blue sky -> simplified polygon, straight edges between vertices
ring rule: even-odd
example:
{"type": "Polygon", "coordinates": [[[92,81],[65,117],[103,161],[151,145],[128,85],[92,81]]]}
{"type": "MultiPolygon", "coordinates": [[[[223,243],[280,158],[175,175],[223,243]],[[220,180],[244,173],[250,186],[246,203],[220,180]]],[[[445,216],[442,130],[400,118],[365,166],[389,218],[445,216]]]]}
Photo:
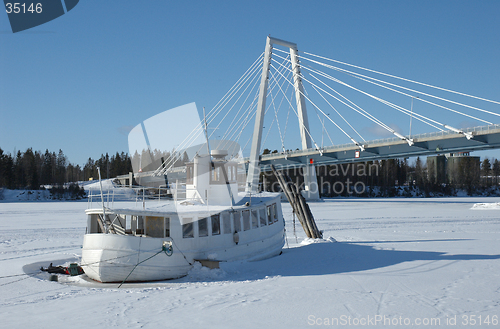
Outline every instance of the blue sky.
{"type": "MultiPolygon", "coordinates": [[[[264,49],[266,35],[298,43],[299,49],[354,64],[494,100],[500,100],[500,2],[496,1],[181,1],[116,1],[82,1],[70,12],[50,22],[26,31],[12,34],[6,13],[0,15],[0,148],[9,153],[31,147],[35,150],[64,151],[71,163],[83,165],[89,157],[99,158],[102,153],[128,152],[127,133],[131,128],[150,117],[168,109],[196,101],[197,107],[211,109],[264,49]]],[[[359,127],[370,137],[369,124],[361,122],[359,127]]],[[[407,122],[395,121],[390,123],[406,128],[407,122]]],[[[498,157],[497,151],[477,154],[498,157]]],[[[435,114],[439,119],[446,120],[446,114],[435,114]]],[[[500,106],[490,108],[500,113],[500,106]]]]}

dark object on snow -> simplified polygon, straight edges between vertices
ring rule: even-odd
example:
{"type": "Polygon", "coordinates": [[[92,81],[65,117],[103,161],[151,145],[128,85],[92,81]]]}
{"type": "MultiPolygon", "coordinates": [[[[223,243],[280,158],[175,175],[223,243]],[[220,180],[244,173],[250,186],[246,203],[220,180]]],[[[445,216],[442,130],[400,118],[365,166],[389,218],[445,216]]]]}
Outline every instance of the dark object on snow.
{"type": "Polygon", "coordinates": [[[76,276],[80,274],[83,274],[83,272],[82,268],[80,267],[75,263],[71,263],[69,267],[67,268],[70,276],[76,276]],[[81,271],[82,273],[80,273],[80,269],[81,271]]]}
{"type": "Polygon", "coordinates": [[[84,274],[84,272],[82,268],[75,263],[71,263],[69,267],[57,266],[56,267],[52,265],[52,263],[45,269],[41,266],[40,270],[45,272],[58,274],[62,274],[74,276],[84,274]]]}
{"type": "Polygon", "coordinates": [[[318,239],[322,239],[322,232],[318,229],[311,211],[309,207],[301,193],[300,189],[295,185],[287,174],[283,171],[278,172],[272,164],[271,166],[272,170],[287,198],[292,207],[293,211],[297,216],[308,238],[318,239]]]}

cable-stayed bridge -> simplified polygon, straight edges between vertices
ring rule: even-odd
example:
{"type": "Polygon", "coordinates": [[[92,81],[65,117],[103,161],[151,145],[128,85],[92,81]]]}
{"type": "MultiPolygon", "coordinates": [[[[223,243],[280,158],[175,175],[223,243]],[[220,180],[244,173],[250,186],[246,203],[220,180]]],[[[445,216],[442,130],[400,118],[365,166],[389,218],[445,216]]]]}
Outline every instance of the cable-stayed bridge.
{"type": "MultiPolygon", "coordinates": [[[[268,170],[271,163],[284,168],[308,167],[304,178],[306,188],[316,182],[315,165],[328,164],[459,152],[500,148],[500,125],[496,124],[500,115],[500,102],[437,86],[392,75],[307,52],[299,52],[296,44],[275,38],[267,37],[265,50],[223,97],[205,116],[205,128],[202,123],[178,147],[179,151],[188,148],[198,136],[206,134],[208,139],[237,141],[243,148],[243,156],[238,159],[248,165],[247,191],[257,191],[260,170],[268,170]],[[277,150],[271,154],[261,154],[264,148],[277,150]],[[382,133],[387,134],[385,139],[375,139],[382,133]]],[[[166,159],[155,174],[164,174],[171,169],[175,156],[170,159],[166,159]]],[[[218,147],[223,148],[225,143],[217,143],[218,147]]]]}
{"type": "Polygon", "coordinates": [[[301,167],[312,163],[317,166],[329,164],[378,160],[384,159],[423,156],[448,153],[465,152],[500,148],[500,125],[489,125],[464,129],[464,132],[473,134],[471,139],[464,138],[452,130],[420,134],[412,136],[413,144],[409,144],[399,138],[392,138],[367,141],[363,144],[365,150],[361,152],[359,147],[353,143],[323,147],[319,149],[314,148],[262,155],[260,164],[262,170],[268,170],[269,164],[279,165],[281,169],[301,167]]]}

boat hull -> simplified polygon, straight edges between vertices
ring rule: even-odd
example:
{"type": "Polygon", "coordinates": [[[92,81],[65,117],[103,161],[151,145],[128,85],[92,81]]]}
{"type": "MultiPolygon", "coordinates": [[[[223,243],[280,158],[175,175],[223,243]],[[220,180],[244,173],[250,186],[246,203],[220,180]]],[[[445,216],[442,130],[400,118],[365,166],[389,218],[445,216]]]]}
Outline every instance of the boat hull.
{"type": "Polygon", "coordinates": [[[121,282],[125,280],[129,282],[148,281],[154,281],[177,278],[181,277],[187,274],[191,266],[183,257],[179,252],[168,256],[162,250],[163,239],[156,239],[108,234],[86,234],[84,237],[84,246],[82,250],[82,266],[87,276],[94,280],[101,282],[121,282]]]}
{"type": "Polygon", "coordinates": [[[276,230],[266,237],[253,238],[244,234],[247,232],[240,232],[241,238],[239,244],[234,243],[232,235],[228,237],[231,241],[219,245],[219,247],[204,248],[204,250],[191,250],[187,247],[183,249],[181,240],[178,244],[170,238],[157,238],[119,235],[113,234],[85,234],[82,252],[82,267],[89,278],[101,282],[131,282],[164,280],[177,278],[187,275],[196,260],[211,259],[221,261],[250,260],[254,261],[269,258],[280,254],[284,243],[284,234],[283,225],[274,225],[276,230]],[[162,250],[164,241],[172,241],[173,252],[170,256],[162,250]]]}

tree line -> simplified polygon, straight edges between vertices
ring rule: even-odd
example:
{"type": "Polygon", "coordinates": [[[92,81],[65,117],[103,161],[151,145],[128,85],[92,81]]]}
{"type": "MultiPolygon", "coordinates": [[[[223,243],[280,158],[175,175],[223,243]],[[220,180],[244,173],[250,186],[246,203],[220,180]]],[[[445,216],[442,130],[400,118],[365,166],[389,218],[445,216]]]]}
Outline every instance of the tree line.
{"type": "MultiPolygon", "coordinates": [[[[500,173],[500,162],[496,159],[486,158],[480,163],[472,158],[464,157],[452,174],[438,180],[433,167],[428,168],[426,162],[418,157],[411,163],[406,159],[394,159],[370,161],[366,162],[325,165],[316,166],[319,195],[323,197],[345,196],[380,197],[407,196],[447,196],[456,195],[459,190],[466,191],[468,195],[481,194],[498,194],[498,189],[500,173]]],[[[261,173],[262,188],[267,191],[279,191],[280,188],[274,176],[267,173],[261,173]]],[[[296,184],[304,188],[303,173],[302,168],[284,170],[296,184]]]]}
{"type": "Polygon", "coordinates": [[[69,183],[89,180],[90,178],[97,179],[98,177],[97,167],[101,167],[101,176],[103,179],[115,177],[119,175],[126,174],[132,170],[131,162],[128,154],[123,152],[110,156],[106,153],[97,160],[89,159],[83,167],[77,164],[72,164],[61,149],[58,153],[50,152],[47,148],[46,152],[36,151],[29,147],[25,152],[18,151],[14,156],[9,153],[5,153],[0,147],[0,187],[4,187],[10,189],[26,189],[37,190],[49,185],[52,186],[63,187],[69,183]]]}
{"type": "MultiPolygon", "coordinates": [[[[449,177],[444,181],[438,181],[432,167],[427,168],[427,164],[418,157],[414,162],[409,163],[408,159],[393,159],[355,163],[316,166],[319,192],[323,196],[350,195],[371,196],[420,195],[424,196],[439,195],[453,195],[459,189],[465,190],[471,195],[477,191],[495,188],[499,185],[500,169],[500,161],[494,158],[486,158],[479,164],[471,158],[465,158],[454,171],[453,177],[449,177]]],[[[134,155],[133,159],[125,152],[117,153],[111,156],[107,153],[96,160],[89,158],[83,167],[70,163],[62,150],[57,153],[48,150],[44,152],[34,151],[30,147],[24,152],[19,151],[13,156],[0,148],[0,187],[12,189],[29,189],[36,190],[49,186],[62,188],[69,183],[98,178],[97,166],[101,168],[101,177],[105,179],[127,174],[132,171],[132,161],[144,163],[145,156],[134,155]]],[[[261,181],[264,189],[270,191],[277,190],[276,179],[267,173],[262,173],[261,181]]],[[[286,171],[297,184],[303,185],[302,169],[291,169],[286,171]]],[[[156,168],[161,164],[160,160],[168,159],[170,153],[150,157],[155,160],[149,164],[156,168]]],[[[181,164],[186,161],[185,154],[175,161],[181,164]]],[[[272,152],[266,149],[263,154],[277,152],[272,152]]]]}

